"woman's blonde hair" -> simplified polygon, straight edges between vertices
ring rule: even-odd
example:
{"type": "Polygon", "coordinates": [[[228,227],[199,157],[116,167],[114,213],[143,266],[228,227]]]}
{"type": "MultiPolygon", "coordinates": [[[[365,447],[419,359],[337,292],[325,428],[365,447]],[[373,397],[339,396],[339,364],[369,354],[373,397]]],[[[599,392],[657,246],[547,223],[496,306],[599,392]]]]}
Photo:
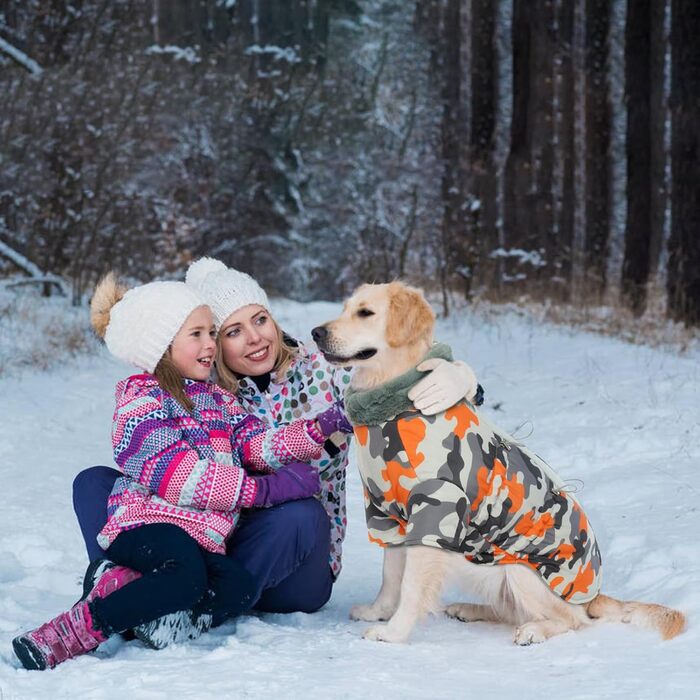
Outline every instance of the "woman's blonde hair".
{"type": "MultiPolygon", "coordinates": [[[[274,325],[277,333],[278,343],[278,353],[271,374],[279,376],[288,370],[298,353],[298,348],[288,343],[283,332],[275,320],[270,315],[270,319],[274,325]]],[[[237,393],[239,386],[239,381],[234,372],[225,364],[223,356],[223,348],[220,336],[217,336],[216,370],[218,379],[217,383],[232,393],[237,393]]]]}

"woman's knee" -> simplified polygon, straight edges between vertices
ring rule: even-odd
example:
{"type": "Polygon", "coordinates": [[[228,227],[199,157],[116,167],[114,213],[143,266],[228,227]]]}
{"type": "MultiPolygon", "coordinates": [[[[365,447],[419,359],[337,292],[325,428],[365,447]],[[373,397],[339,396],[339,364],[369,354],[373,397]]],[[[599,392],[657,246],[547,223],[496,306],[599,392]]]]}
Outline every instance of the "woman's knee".
{"type": "Polygon", "coordinates": [[[309,551],[319,544],[329,541],[330,520],[327,514],[320,502],[312,498],[300,500],[286,503],[279,507],[279,515],[276,519],[274,526],[279,529],[281,535],[285,537],[292,537],[309,551]]]}
{"type": "Polygon", "coordinates": [[[104,466],[94,466],[85,469],[78,473],[73,480],[72,487],[74,505],[80,503],[87,499],[92,500],[96,495],[105,492],[108,496],[112,489],[116,480],[122,474],[115,469],[104,466]]]}

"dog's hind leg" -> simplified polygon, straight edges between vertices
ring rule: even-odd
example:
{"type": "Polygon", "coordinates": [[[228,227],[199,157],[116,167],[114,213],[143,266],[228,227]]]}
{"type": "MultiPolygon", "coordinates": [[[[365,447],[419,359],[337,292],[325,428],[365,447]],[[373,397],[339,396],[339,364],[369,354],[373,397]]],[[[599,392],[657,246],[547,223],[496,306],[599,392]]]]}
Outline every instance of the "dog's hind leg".
{"type": "Polygon", "coordinates": [[[494,605],[500,618],[512,622],[517,626],[514,635],[514,642],[521,646],[544,642],[551,637],[592,624],[584,605],[577,605],[566,602],[554,593],[549,588],[533,570],[519,564],[505,566],[506,575],[494,605]]]}
{"type": "Polygon", "coordinates": [[[497,609],[493,604],[494,592],[503,590],[504,574],[503,567],[479,565],[464,560],[456,570],[458,576],[457,581],[469,594],[487,602],[484,604],[456,603],[445,607],[445,613],[449,616],[464,622],[486,621],[491,622],[503,622],[502,618],[498,616],[497,609]]]}
{"type": "Polygon", "coordinates": [[[498,622],[500,621],[495,612],[490,606],[465,603],[458,603],[450,605],[445,608],[445,613],[450,617],[466,622],[484,621],[493,622],[498,622]]]}
{"type": "Polygon", "coordinates": [[[401,585],[406,559],[406,548],[402,546],[392,546],[384,549],[382,586],[375,600],[372,604],[357,605],[352,607],[350,611],[350,618],[356,620],[372,621],[389,620],[395,612],[399,604],[401,585]]]}
{"type": "Polygon", "coordinates": [[[365,638],[389,642],[406,642],[416,622],[426,614],[439,608],[439,600],[446,574],[450,564],[450,558],[459,555],[443,550],[420,545],[413,545],[407,548],[406,563],[401,587],[400,600],[397,610],[386,625],[378,625],[368,629],[364,634],[365,638]]]}
{"type": "Polygon", "coordinates": [[[539,643],[543,642],[551,637],[562,634],[576,628],[569,619],[559,618],[561,619],[553,619],[528,622],[516,628],[514,636],[514,643],[521,646],[526,646],[535,643],[539,643]]]}

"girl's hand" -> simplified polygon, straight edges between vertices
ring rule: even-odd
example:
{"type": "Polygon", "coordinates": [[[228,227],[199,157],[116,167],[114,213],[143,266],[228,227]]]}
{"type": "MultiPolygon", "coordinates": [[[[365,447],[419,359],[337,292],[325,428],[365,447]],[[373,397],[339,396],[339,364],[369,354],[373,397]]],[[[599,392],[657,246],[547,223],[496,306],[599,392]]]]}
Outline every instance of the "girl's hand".
{"type": "Polygon", "coordinates": [[[314,467],[304,463],[292,463],[271,474],[263,476],[247,477],[254,480],[257,487],[253,503],[253,507],[268,507],[289,501],[308,498],[320,491],[320,480],[318,472],[314,467]]]}
{"type": "Polygon", "coordinates": [[[320,431],[326,438],[336,432],[349,433],[353,433],[353,428],[348,420],[344,410],[344,406],[342,402],[337,402],[328,409],[318,415],[316,419],[320,431]]]}

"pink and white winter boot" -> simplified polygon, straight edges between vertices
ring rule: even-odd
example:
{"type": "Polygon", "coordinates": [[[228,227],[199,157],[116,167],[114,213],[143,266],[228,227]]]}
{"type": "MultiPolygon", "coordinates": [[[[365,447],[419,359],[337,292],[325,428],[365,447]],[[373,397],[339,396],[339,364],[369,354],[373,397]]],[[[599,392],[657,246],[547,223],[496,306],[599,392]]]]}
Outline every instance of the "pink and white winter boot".
{"type": "Polygon", "coordinates": [[[110,631],[100,629],[94,622],[91,606],[96,597],[103,598],[140,577],[141,573],[102,559],[100,562],[91,564],[86,573],[86,586],[93,584],[79,601],[70,610],[59,615],[36,629],[20,635],[13,640],[13,650],[26,670],[43,670],[54,667],[66,660],[86,653],[93,650],[108,638],[110,631]]]}
{"type": "Polygon", "coordinates": [[[19,636],[13,640],[13,650],[26,670],[43,670],[54,667],[66,660],[89,652],[107,639],[107,635],[94,626],[89,602],[81,601],[68,611],[63,613],[36,629],[19,636]]]}
{"type": "Polygon", "coordinates": [[[87,569],[84,579],[82,600],[89,602],[97,598],[103,598],[135,580],[141,577],[141,573],[121,565],[116,564],[106,559],[99,559],[92,562],[87,569]]]}

